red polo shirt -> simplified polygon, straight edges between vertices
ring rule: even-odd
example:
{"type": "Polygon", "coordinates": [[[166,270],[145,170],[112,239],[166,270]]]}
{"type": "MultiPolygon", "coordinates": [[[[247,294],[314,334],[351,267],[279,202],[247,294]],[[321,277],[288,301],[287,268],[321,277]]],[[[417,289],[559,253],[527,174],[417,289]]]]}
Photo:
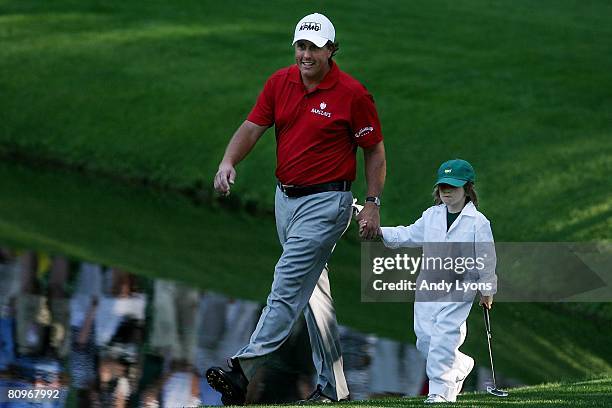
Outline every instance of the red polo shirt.
{"type": "Polygon", "coordinates": [[[276,176],[283,184],[298,185],[309,185],[342,180],[354,180],[356,171],[356,146],[367,148],[382,141],[381,127],[372,96],[368,92],[363,85],[342,71],[332,62],[331,68],[321,83],[308,93],[302,82],[299,68],[295,65],[279,70],[268,79],[264,87],[247,119],[260,126],[275,126],[277,146],[277,161],[276,176]]]}

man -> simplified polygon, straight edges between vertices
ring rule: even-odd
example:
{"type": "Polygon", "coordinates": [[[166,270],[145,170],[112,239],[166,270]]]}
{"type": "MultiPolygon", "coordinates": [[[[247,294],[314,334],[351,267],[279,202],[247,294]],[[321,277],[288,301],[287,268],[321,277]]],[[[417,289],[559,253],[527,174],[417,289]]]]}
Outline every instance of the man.
{"type": "Polygon", "coordinates": [[[277,143],[277,161],[276,176],[278,180],[275,203],[277,229],[283,252],[276,266],[271,292],[250,342],[230,360],[230,369],[214,367],[206,371],[207,380],[213,388],[222,393],[224,404],[244,404],[248,382],[267,357],[282,345],[302,311],[305,316],[312,346],[314,363],[318,373],[317,388],[307,401],[336,401],[348,398],[348,388],[344,377],[337,325],[331,295],[326,264],[336,243],[347,228],[351,217],[352,194],[349,187],[355,178],[357,145],[363,148],[368,192],[364,208],[358,218],[368,222],[360,235],[365,239],[374,239],[380,225],[379,208],[386,170],[385,154],[380,125],[372,97],[360,83],[340,70],[332,59],[338,48],[335,42],[335,30],[330,20],[322,14],[314,13],[298,21],[294,35],[295,65],[279,70],[268,79],[252,111],[230,140],[214,180],[215,190],[228,195],[236,176],[235,166],[248,154],[265,130],[274,124],[277,143]]]}

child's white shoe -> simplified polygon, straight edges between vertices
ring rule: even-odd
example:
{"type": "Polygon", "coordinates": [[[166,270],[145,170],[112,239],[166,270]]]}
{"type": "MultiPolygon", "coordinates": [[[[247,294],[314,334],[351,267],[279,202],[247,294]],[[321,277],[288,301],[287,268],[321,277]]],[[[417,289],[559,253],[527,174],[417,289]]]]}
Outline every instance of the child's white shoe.
{"type": "Polygon", "coordinates": [[[424,402],[425,404],[442,403],[446,403],[450,402],[442,396],[437,394],[430,394],[426,400],[424,402]]]}
{"type": "Polygon", "coordinates": [[[464,381],[473,369],[474,367],[474,361],[472,358],[468,357],[469,359],[469,363],[467,371],[465,375],[462,379],[458,380],[457,381],[456,392],[456,396],[460,394],[462,390],[464,381]]]}

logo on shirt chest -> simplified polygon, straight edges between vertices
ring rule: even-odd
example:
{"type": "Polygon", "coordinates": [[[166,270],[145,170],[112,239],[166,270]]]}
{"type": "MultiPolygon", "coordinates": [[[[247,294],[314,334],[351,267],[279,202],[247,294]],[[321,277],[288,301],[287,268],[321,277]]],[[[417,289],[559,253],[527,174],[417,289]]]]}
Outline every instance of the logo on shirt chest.
{"type": "Polygon", "coordinates": [[[332,113],[325,110],[327,106],[328,105],[324,102],[321,102],[319,105],[320,109],[314,108],[311,109],[311,113],[312,113],[326,117],[331,118],[332,113]]]}

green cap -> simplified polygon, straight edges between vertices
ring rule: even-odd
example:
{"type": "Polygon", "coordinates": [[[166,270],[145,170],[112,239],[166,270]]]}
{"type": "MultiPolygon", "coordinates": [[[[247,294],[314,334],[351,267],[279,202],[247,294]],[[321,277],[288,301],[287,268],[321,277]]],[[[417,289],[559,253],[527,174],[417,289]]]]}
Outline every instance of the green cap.
{"type": "Polygon", "coordinates": [[[475,173],[473,168],[469,162],[461,159],[453,159],[442,164],[438,170],[437,175],[437,180],[435,185],[444,184],[448,184],[455,187],[459,187],[463,186],[468,182],[475,182],[475,173]]]}

